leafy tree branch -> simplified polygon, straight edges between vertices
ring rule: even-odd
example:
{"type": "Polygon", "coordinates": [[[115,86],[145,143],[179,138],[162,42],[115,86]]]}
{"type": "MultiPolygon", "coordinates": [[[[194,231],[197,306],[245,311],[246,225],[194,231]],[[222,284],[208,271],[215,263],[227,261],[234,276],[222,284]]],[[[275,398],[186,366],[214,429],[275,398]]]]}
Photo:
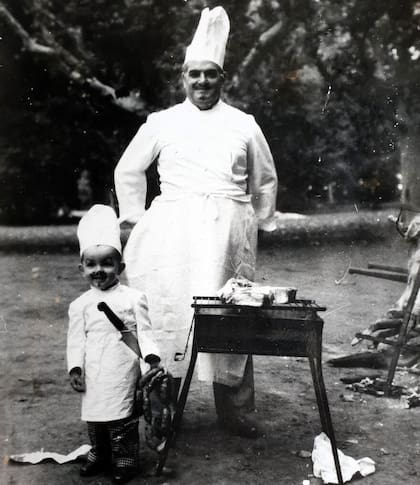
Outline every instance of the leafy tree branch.
{"type": "MultiPolygon", "coordinates": [[[[81,55],[77,56],[61,45],[55,38],[51,31],[44,27],[41,28],[42,36],[45,43],[42,44],[32,37],[4,4],[0,2],[0,16],[6,23],[12,31],[21,41],[23,50],[29,53],[53,59],[60,72],[64,74],[69,80],[80,85],[82,88],[86,86],[99,95],[105,98],[114,105],[126,111],[138,114],[142,114],[144,110],[144,103],[135,93],[131,93],[127,96],[121,98],[117,97],[115,89],[113,87],[102,82],[94,75],[87,60],[93,56],[85,52],[81,55]]],[[[80,53],[82,50],[81,35],[80,31],[74,31],[75,38],[77,41],[77,49],[80,53]]]]}

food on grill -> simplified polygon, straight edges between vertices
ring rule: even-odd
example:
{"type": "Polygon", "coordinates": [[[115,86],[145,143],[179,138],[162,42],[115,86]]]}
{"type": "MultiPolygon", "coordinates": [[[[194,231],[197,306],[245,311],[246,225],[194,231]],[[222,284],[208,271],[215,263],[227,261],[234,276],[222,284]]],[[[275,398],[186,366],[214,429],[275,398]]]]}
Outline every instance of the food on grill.
{"type": "Polygon", "coordinates": [[[272,290],[274,294],[274,303],[277,304],[290,303],[295,301],[296,299],[297,289],[292,287],[272,287],[272,290]]]}
{"type": "Polygon", "coordinates": [[[291,287],[280,287],[260,286],[244,278],[231,278],[226,283],[218,292],[217,294],[223,303],[229,303],[237,305],[256,306],[287,303],[295,301],[297,290],[291,287]]]}

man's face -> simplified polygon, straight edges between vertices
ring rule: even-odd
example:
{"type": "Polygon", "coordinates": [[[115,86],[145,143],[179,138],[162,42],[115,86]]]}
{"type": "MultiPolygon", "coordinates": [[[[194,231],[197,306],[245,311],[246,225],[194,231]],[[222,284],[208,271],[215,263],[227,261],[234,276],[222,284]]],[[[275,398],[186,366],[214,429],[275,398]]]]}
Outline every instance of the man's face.
{"type": "Polygon", "coordinates": [[[121,261],[121,257],[119,254],[113,247],[104,245],[99,245],[95,246],[91,246],[84,251],[81,263],[79,268],[85,278],[87,279],[91,286],[101,290],[105,290],[115,285],[118,281],[118,275],[124,270],[124,265],[121,261]]]}
{"type": "Polygon", "coordinates": [[[183,70],[182,78],[187,97],[191,102],[201,110],[207,110],[214,106],[219,100],[224,79],[224,74],[218,65],[210,61],[189,61],[183,70]]]}

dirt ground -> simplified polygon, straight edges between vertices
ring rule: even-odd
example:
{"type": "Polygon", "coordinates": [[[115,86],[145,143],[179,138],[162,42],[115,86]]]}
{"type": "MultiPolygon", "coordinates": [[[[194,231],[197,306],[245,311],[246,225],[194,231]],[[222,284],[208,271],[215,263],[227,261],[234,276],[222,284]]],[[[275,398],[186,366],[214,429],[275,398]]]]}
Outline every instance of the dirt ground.
{"type": "MultiPolygon", "coordinates": [[[[39,450],[68,453],[87,441],[85,426],[79,419],[79,397],[69,386],[65,366],[66,313],[69,302],[85,289],[85,284],[77,272],[77,254],[0,254],[0,264],[3,269],[0,298],[0,356],[1,362],[0,391],[0,439],[2,456],[39,450]]],[[[299,485],[307,478],[311,484],[322,483],[312,477],[312,459],[299,457],[299,451],[312,451],[314,438],[321,430],[308,364],[305,359],[255,356],[256,416],[264,430],[264,436],[254,440],[229,436],[217,427],[210,386],[194,380],[185,411],[183,426],[175,449],[170,452],[169,463],[175,470],[175,477],[153,477],[154,455],[142,445],[143,473],[130,483],[187,485],[198,484],[264,484],[299,485]]],[[[386,311],[404,289],[401,283],[345,274],[348,265],[365,266],[368,261],[406,265],[407,251],[404,241],[393,239],[386,242],[278,247],[272,244],[261,249],[259,257],[258,281],[269,285],[296,286],[300,297],[310,298],[327,307],[324,317],[323,360],[367,348],[354,349],[349,345],[356,331],[360,331],[386,311]]],[[[353,402],[342,398],[350,392],[339,378],[359,373],[359,369],[337,369],[324,364],[324,374],[336,436],[341,450],[355,458],[370,457],[378,464],[376,473],[355,482],[366,485],[420,484],[420,408],[405,409],[400,400],[355,393],[353,402]]],[[[7,464],[5,459],[0,467],[0,483],[5,485],[48,484],[54,485],[87,484],[110,484],[110,478],[81,479],[78,474],[79,463],[60,465],[51,462],[34,465],[7,464]]],[[[419,385],[418,377],[398,372],[397,379],[411,386],[419,385]]]]}

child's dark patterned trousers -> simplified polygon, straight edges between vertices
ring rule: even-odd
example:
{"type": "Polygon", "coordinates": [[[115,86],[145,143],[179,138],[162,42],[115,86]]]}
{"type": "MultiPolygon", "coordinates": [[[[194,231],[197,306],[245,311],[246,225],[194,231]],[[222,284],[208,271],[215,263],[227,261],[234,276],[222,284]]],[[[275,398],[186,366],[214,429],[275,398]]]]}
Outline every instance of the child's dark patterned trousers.
{"type": "Polygon", "coordinates": [[[104,422],[87,422],[88,432],[92,447],[88,454],[87,461],[93,463],[101,462],[105,465],[112,465],[113,469],[138,469],[139,465],[139,433],[138,428],[139,422],[138,417],[130,417],[119,420],[104,422]]]}

